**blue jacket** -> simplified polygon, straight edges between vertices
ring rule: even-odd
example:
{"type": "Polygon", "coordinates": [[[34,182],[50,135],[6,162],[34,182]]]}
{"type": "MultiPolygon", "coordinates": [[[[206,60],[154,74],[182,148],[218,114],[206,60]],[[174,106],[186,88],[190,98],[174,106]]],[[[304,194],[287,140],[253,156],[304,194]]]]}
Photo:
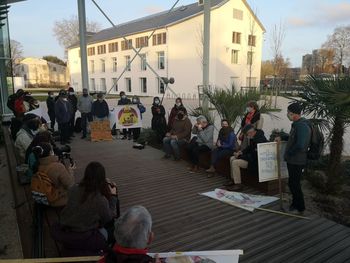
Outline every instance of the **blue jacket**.
{"type": "Polygon", "coordinates": [[[102,102],[99,102],[97,99],[92,105],[92,109],[91,111],[92,115],[97,117],[100,118],[104,118],[109,116],[109,108],[107,103],[104,99],[102,102]]]}
{"type": "Polygon", "coordinates": [[[70,120],[73,112],[71,103],[68,101],[64,101],[60,99],[59,98],[55,104],[55,115],[56,119],[59,124],[64,123],[68,123],[70,120]]]}
{"type": "Polygon", "coordinates": [[[236,144],[236,136],[233,130],[227,137],[228,138],[218,138],[218,140],[220,141],[221,147],[219,148],[226,149],[235,150],[236,144]]]}

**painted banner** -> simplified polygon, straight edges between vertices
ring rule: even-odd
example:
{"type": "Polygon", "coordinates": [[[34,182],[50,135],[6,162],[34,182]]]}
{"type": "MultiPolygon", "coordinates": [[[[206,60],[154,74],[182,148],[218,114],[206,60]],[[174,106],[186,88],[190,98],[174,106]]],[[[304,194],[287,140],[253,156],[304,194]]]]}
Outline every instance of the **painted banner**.
{"type": "Polygon", "coordinates": [[[111,128],[115,125],[116,125],[116,129],[140,128],[142,128],[142,123],[141,114],[137,106],[138,105],[119,105],[114,108],[110,113],[109,117],[111,128]]]}
{"type": "Polygon", "coordinates": [[[50,123],[51,122],[46,110],[40,105],[38,108],[31,111],[26,112],[25,115],[30,114],[28,113],[34,114],[40,117],[41,117],[46,120],[46,122],[50,123]]]}
{"type": "MultiPolygon", "coordinates": [[[[243,254],[243,250],[223,250],[221,251],[212,251],[190,252],[176,252],[162,253],[158,253],[159,258],[162,263],[197,263],[201,262],[212,263],[239,263],[239,256],[243,254]]],[[[149,253],[148,255],[155,258],[155,253],[149,253]]]]}
{"type": "Polygon", "coordinates": [[[253,212],[255,208],[259,208],[259,207],[273,202],[278,200],[280,199],[276,197],[257,195],[248,194],[237,192],[233,192],[221,189],[216,189],[213,191],[200,194],[201,195],[206,196],[237,207],[248,211],[253,212]]]}
{"type": "MultiPolygon", "coordinates": [[[[277,142],[270,142],[268,143],[261,143],[257,145],[258,153],[259,178],[259,182],[263,182],[270,181],[278,179],[277,158],[277,142]]],[[[281,162],[280,166],[281,172],[281,178],[288,178],[288,173],[287,164],[284,160],[284,155],[287,143],[288,142],[281,142],[280,145],[281,149],[280,150],[280,158],[281,162]]]]}

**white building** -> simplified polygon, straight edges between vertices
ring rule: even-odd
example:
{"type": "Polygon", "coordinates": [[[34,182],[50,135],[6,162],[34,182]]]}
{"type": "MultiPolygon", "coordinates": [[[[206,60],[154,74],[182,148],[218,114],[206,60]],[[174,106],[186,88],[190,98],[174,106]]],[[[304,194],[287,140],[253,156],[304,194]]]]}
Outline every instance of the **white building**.
{"type": "MultiPolygon", "coordinates": [[[[153,72],[147,67],[138,55],[116,84],[117,79],[122,73],[128,62],[136,54],[131,48],[131,44],[137,49],[143,47],[140,53],[161,77],[175,77],[175,82],[171,87],[177,95],[183,98],[198,98],[198,86],[202,84],[203,24],[203,4],[200,2],[176,8],[169,14],[165,12],[155,14],[120,25],[116,28],[105,29],[88,38],[88,54],[89,84],[90,90],[107,91],[111,89],[111,93],[118,93],[123,90],[128,94],[151,96],[161,95],[164,91],[164,87],[153,72]],[[147,39],[155,29],[154,35],[149,40],[147,39]]],[[[210,86],[231,88],[233,83],[236,90],[246,86],[257,87],[260,80],[260,73],[264,27],[254,14],[245,0],[211,0],[210,80],[210,86]]],[[[72,85],[78,90],[82,90],[79,45],[68,48],[68,63],[72,85]]],[[[175,97],[173,93],[167,92],[166,97],[175,97]]]]}

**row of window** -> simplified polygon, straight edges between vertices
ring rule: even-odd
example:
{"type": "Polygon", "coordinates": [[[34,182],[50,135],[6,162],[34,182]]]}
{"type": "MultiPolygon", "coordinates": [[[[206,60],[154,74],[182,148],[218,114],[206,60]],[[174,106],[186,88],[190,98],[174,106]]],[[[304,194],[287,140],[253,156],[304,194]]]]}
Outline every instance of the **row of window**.
{"type": "MultiPolygon", "coordinates": [[[[157,52],[157,67],[160,71],[165,69],[165,55],[164,51],[160,51],[162,52],[157,52]]],[[[147,58],[146,54],[140,54],[140,66],[141,64],[140,70],[142,71],[146,71],[147,69],[147,58]]],[[[131,71],[131,59],[130,55],[124,57],[125,59],[125,63],[126,71],[131,71]]],[[[112,72],[117,72],[118,64],[118,62],[117,57],[112,57],[111,61],[112,63],[112,72]]],[[[104,59],[100,59],[100,70],[102,73],[106,72],[106,60],[104,59]]],[[[95,61],[90,59],[89,64],[89,72],[91,73],[95,73],[95,61]]]]}
{"type": "MultiPolygon", "coordinates": [[[[100,83],[99,82],[99,87],[97,87],[95,78],[90,78],[90,89],[93,90],[97,90],[106,92],[107,90],[106,82],[106,78],[101,78],[99,79],[100,83]]],[[[143,78],[139,78],[139,82],[140,88],[141,93],[147,93],[147,78],[141,77],[143,78]]],[[[128,92],[133,92],[132,81],[130,77],[126,77],[125,79],[124,77],[125,85],[125,90],[128,92]]],[[[157,85],[157,90],[159,94],[164,94],[165,91],[165,87],[163,82],[158,78],[156,78],[157,85]]],[[[111,80],[112,82],[113,88],[117,93],[118,91],[118,87],[117,78],[112,78],[111,80]]]]}
{"type": "MultiPolygon", "coordinates": [[[[241,44],[241,37],[242,33],[238,32],[233,32],[232,37],[232,43],[237,44],[241,44]]],[[[248,45],[251,46],[256,46],[256,37],[257,36],[249,34],[251,35],[248,35],[248,45]]]]}
{"type": "MultiPolygon", "coordinates": [[[[239,55],[240,51],[238,50],[236,50],[232,49],[231,52],[231,64],[238,64],[239,62],[239,55]]],[[[253,63],[254,52],[248,51],[247,54],[247,65],[252,65],[253,63]]]]}
{"type": "MultiPolygon", "coordinates": [[[[152,42],[153,46],[166,44],[167,40],[167,36],[166,33],[160,33],[158,34],[154,34],[152,37],[152,42]]],[[[139,37],[135,39],[136,41],[136,48],[147,47],[149,46],[149,37],[147,36],[142,36],[144,37],[139,37]]],[[[121,43],[121,51],[133,49],[132,48],[133,42],[132,38],[127,40],[122,40],[121,43]]],[[[109,53],[118,52],[119,50],[119,46],[118,42],[108,43],[108,51],[109,53]]],[[[97,46],[97,53],[98,55],[107,53],[106,44],[102,44],[97,46]]],[[[95,51],[95,47],[88,47],[87,52],[88,56],[92,56],[96,54],[95,51]]]]}

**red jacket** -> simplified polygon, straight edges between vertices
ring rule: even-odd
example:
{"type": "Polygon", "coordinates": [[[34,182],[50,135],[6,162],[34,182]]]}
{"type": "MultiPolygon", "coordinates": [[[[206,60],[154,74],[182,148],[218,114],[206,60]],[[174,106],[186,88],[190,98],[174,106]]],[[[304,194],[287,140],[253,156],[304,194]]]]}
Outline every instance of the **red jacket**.
{"type": "Polygon", "coordinates": [[[120,246],[116,245],[113,248],[113,250],[106,254],[103,258],[99,260],[99,263],[105,263],[109,262],[120,263],[150,263],[155,262],[153,258],[147,255],[148,250],[146,249],[140,249],[124,248],[120,246]]]}

